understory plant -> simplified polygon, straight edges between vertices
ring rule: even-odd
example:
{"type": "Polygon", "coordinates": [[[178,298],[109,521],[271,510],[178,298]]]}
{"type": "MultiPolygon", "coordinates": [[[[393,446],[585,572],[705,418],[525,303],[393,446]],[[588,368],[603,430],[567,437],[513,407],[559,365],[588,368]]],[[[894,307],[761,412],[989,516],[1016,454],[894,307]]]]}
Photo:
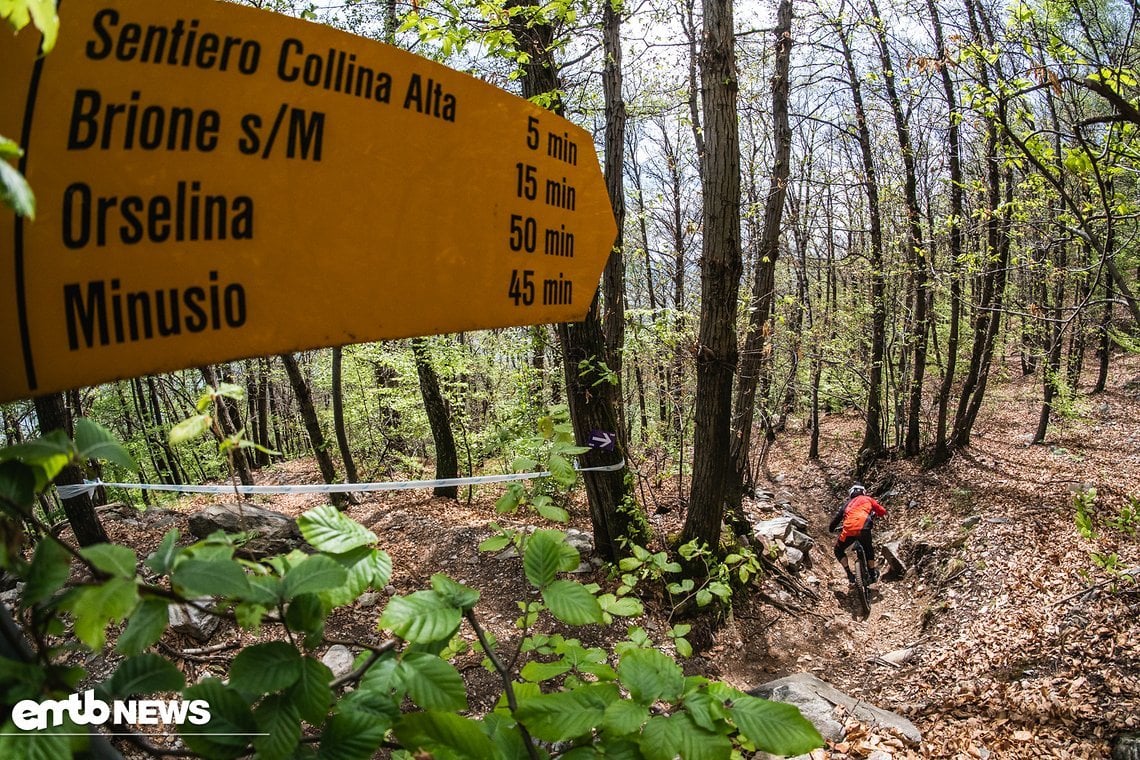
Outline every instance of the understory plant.
{"type": "Polygon", "coordinates": [[[823,744],[817,732],[794,707],[753,697],[725,684],[685,672],[636,625],[613,648],[589,647],[567,633],[641,613],[638,600],[566,577],[582,560],[561,531],[540,529],[508,535],[520,554],[520,569],[535,596],[519,602],[516,644],[501,645],[484,626],[477,611],[481,592],[438,573],[425,589],[391,597],[368,635],[345,643],[360,652],[351,671],[336,678],[318,655],[333,642],[326,629],[330,614],[351,606],[362,593],[388,585],[394,567],[373,533],[331,506],[320,506],[297,518],[306,549],[252,560],[223,532],[189,544],[173,529],[141,564],[131,546],[104,544],[78,548],[52,534],[31,508],[63,466],[98,456],[119,460],[127,454],[103,428],[81,420],[75,442],[59,434],[0,451],[0,561],[6,574],[23,584],[14,605],[0,607],[0,702],[3,706],[0,757],[65,758],[94,749],[102,757],[118,756],[87,714],[65,707],[81,693],[85,704],[163,704],[172,716],[181,703],[183,719],[165,720],[185,749],[166,750],[133,724],[102,726],[154,757],[185,751],[212,758],[366,760],[383,747],[397,758],[623,758],[715,760],[754,750],[795,755],[823,744]],[[174,605],[189,607],[258,635],[257,642],[240,648],[225,668],[190,683],[171,657],[179,656],[165,639],[174,605]],[[450,660],[469,646],[482,653],[500,688],[496,707],[482,714],[471,712],[465,680],[450,660]],[[17,729],[15,718],[32,714],[47,700],[62,700],[38,730],[17,729]],[[95,654],[114,663],[110,676],[96,677],[85,668],[95,654]]]}

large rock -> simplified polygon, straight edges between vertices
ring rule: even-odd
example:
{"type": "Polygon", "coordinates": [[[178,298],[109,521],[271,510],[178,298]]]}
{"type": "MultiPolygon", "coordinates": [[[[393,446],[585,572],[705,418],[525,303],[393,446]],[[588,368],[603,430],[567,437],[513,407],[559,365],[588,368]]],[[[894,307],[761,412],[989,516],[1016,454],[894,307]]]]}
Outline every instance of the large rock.
{"type": "Polygon", "coordinates": [[[253,536],[240,547],[247,556],[260,557],[286,553],[305,544],[294,519],[278,513],[248,504],[225,503],[211,505],[189,517],[189,529],[197,538],[204,538],[220,530],[230,534],[248,533],[253,536]]]}
{"type": "Polygon", "coordinates": [[[785,543],[790,543],[787,539],[792,531],[806,532],[807,524],[805,520],[795,515],[787,513],[781,516],[756,523],[753,528],[755,534],[759,537],[765,537],[773,541],[778,540],[785,543]]]}
{"type": "Polygon", "coordinates": [[[795,705],[828,741],[840,741],[843,737],[843,726],[833,713],[835,706],[841,706],[857,719],[871,726],[881,726],[894,729],[909,743],[916,747],[921,744],[922,738],[920,731],[906,718],[889,711],[878,708],[843,693],[829,684],[808,673],[800,673],[772,681],[750,690],[752,695],[795,705]]]}
{"type": "MultiPolygon", "coordinates": [[[[192,604],[183,603],[168,605],[168,619],[171,629],[178,633],[190,636],[200,642],[207,642],[217,630],[221,623],[221,618],[203,611],[192,604]]],[[[201,606],[211,606],[215,600],[210,597],[204,597],[193,600],[201,606]]]]}
{"type": "Polygon", "coordinates": [[[898,541],[894,541],[879,545],[878,547],[890,566],[891,570],[899,576],[905,575],[908,569],[901,556],[900,545],[898,541]]]}

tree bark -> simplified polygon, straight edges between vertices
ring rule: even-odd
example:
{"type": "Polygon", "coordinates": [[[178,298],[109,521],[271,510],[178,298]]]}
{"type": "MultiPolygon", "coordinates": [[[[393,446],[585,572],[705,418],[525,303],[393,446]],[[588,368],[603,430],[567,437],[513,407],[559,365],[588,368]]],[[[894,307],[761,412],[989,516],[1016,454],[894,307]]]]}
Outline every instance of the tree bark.
{"type": "MultiPolygon", "coordinates": [[[[424,337],[411,340],[420,388],[435,447],[436,459],[436,479],[449,479],[458,477],[458,456],[447,404],[440,389],[438,378],[430,359],[428,351],[428,342],[424,337]]],[[[458,486],[437,486],[432,490],[435,496],[453,499],[458,498],[458,486]]]]}
{"type": "MultiPolygon", "coordinates": [[[[594,429],[617,434],[621,431],[619,408],[621,398],[615,385],[604,378],[597,363],[600,358],[613,367],[601,321],[596,295],[585,318],[581,323],[561,323],[557,328],[562,354],[567,398],[576,439],[580,442],[587,440],[594,429]]],[[[619,540],[625,537],[639,543],[646,541],[639,529],[643,519],[637,512],[634,496],[624,471],[583,472],[590,510],[596,550],[605,559],[615,561],[625,555],[619,540]]],[[[524,12],[512,16],[508,27],[513,34],[519,51],[527,54],[522,82],[524,98],[560,92],[561,86],[553,53],[553,30],[549,24],[537,23],[524,12]]],[[[616,464],[622,455],[620,447],[612,452],[594,448],[579,457],[579,463],[586,467],[616,464]]],[[[535,0],[518,0],[508,5],[533,8],[537,6],[535,0]]],[[[552,110],[561,115],[561,99],[555,96],[552,110]]]]}
{"type": "Polygon", "coordinates": [[[332,398],[334,422],[334,430],[342,460],[344,464],[346,476],[346,482],[355,483],[360,481],[359,476],[349,443],[344,415],[342,363],[343,365],[343,351],[341,347],[333,347],[332,352],[332,398]]]}
{"type": "MultiPolygon", "coordinates": [[[[294,355],[281,353],[280,357],[285,368],[298,403],[303,422],[315,457],[325,483],[332,484],[337,483],[337,474],[332,460],[328,452],[328,444],[323,434],[313,403],[311,389],[294,355]]],[[[344,510],[352,502],[346,493],[332,493],[329,500],[339,509],[344,510]]]]}
{"type": "MultiPolygon", "coordinates": [[[[775,273],[779,252],[782,219],[787,196],[792,134],[789,122],[789,69],[793,41],[791,36],[792,0],[781,0],[778,7],[775,34],[775,61],[771,84],[773,128],[775,147],[771,179],[765,202],[763,221],[752,288],[752,311],[737,374],[737,384],[730,447],[738,494],[751,490],[754,486],[750,464],[752,432],[759,378],[762,374],[767,337],[771,333],[775,287],[775,273]]],[[[739,504],[740,496],[735,494],[729,497],[733,507],[739,504]]]]}
{"type": "Polygon", "coordinates": [[[721,526],[733,471],[730,446],[733,381],[737,363],[737,294],[743,269],[740,233],[740,157],[737,112],[738,81],[735,60],[732,0],[703,0],[703,45],[700,58],[705,147],[701,160],[703,193],[703,230],[701,273],[702,294],[699,339],[695,360],[697,377],[692,478],[689,507],[680,540],[682,544],[694,541],[715,551],[719,548],[721,526]]]}
{"type": "MultiPolygon", "coordinates": [[[[77,541],[82,547],[110,541],[95,511],[96,505],[91,495],[86,493],[74,497],[61,500],[64,511],[77,541]]],[[[72,424],[65,407],[63,394],[58,393],[35,397],[34,402],[41,436],[56,430],[63,430],[69,438],[74,436],[72,424]]],[[[58,485],[76,485],[84,483],[83,470],[77,464],[69,464],[63,468],[54,481],[58,485]]]]}

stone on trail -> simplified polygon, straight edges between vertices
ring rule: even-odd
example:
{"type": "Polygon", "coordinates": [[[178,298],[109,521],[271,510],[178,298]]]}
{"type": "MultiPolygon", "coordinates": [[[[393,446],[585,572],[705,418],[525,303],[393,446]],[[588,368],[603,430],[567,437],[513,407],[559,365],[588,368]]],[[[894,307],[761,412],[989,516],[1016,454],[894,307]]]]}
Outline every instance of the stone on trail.
{"type": "Polygon", "coordinates": [[[877,726],[894,729],[910,744],[916,747],[921,744],[922,738],[920,731],[908,719],[895,713],[870,705],[863,701],[847,695],[809,673],[800,673],[775,680],[749,690],[750,694],[771,700],[788,703],[797,707],[808,721],[812,723],[826,740],[839,741],[844,737],[844,727],[834,714],[835,707],[842,706],[850,715],[872,727],[877,726]]]}
{"type": "MultiPolygon", "coordinates": [[[[168,605],[168,619],[171,629],[178,633],[190,636],[200,642],[207,642],[220,626],[221,618],[217,616],[204,612],[190,604],[184,603],[168,605]]],[[[211,606],[215,601],[210,596],[192,600],[202,606],[211,606]]]]}
{"type": "Polygon", "coordinates": [[[900,546],[899,541],[894,541],[883,544],[878,547],[890,566],[892,571],[900,576],[905,575],[908,569],[906,565],[901,559],[900,546]]]}
{"type": "Polygon", "coordinates": [[[321,660],[332,672],[334,680],[340,678],[353,671],[354,657],[349,649],[343,645],[338,644],[331,646],[321,660]]]}
{"type": "Polygon", "coordinates": [[[211,505],[189,517],[189,529],[197,538],[204,538],[220,530],[230,534],[249,532],[253,536],[240,547],[240,551],[249,556],[260,557],[284,554],[305,545],[295,520],[282,514],[248,504],[225,503],[211,505]]]}

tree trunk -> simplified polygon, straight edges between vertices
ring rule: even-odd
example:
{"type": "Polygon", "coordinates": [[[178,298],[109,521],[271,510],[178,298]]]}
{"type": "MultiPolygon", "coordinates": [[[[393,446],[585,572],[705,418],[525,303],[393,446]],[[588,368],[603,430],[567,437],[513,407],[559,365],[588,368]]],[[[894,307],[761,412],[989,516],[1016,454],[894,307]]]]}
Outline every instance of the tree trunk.
{"type": "MultiPolygon", "coordinates": [[[[86,493],[67,499],[61,500],[64,511],[77,541],[82,547],[110,541],[95,511],[96,505],[91,495],[86,493]]],[[[35,397],[34,402],[41,436],[56,430],[63,430],[69,437],[73,437],[72,421],[68,417],[64,402],[64,395],[59,393],[35,397]]],[[[60,471],[54,482],[58,485],[75,485],[84,483],[84,475],[82,469],[76,464],[69,464],[60,471]]]]}
{"type": "MultiPolygon", "coordinates": [[[[792,43],[791,31],[792,0],[781,0],[777,12],[775,35],[775,61],[772,79],[772,111],[775,151],[771,180],[765,202],[763,222],[752,289],[752,307],[748,329],[739,363],[733,421],[731,433],[731,456],[739,494],[753,488],[750,463],[751,442],[758,383],[766,350],[766,338],[771,332],[775,286],[775,273],[779,250],[782,219],[787,196],[792,134],[789,122],[789,72],[792,43]]],[[[734,494],[729,497],[733,507],[739,505],[740,497],[734,494]]]]}
{"type": "Polygon", "coordinates": [[[692,479],[689,507],[680,540],[682,544],[693,541],[717,551],[725,505],[733,472],[730,447],[733,379],[737,363],[737,296],[742,270],[740,231],[740,158],[737,111],[738,82],[735,61],[732,0],[703,0],[703,46],[700,59],[705,148],[701,161],[703,194],[703,230],[701,273],[702,294],[699,340],[695,358],[697,381],[696,391],[692,479]]]}
{"type": "MultiPolygon", "coordinates": [[[[218,398],[215,407],[215,414],[222,436],[227,437],[234,435],[241,427],[237,411],[227,398],[218,398]]],[[[253,485],[254,481],[248,461],[245,456],[244,449],[230,449],[230,458],[240,482],[244,485],[253,485]]],[[[208,386],[217,387],[220,381],[213,366],[206,365],[199,369],[208,386]]]]}
{"type": "MultiPolygon", "coordinates": [[[[928,258],[921,230],[921,211],[917,197],[917,174],[909,124],[897,90],[895,73],[884,24],[876,0],[869,0],[883,70],[883,74],[904,167],[904,195],[907,219],[907,234],[902,244],[906,246],[905,258],[910,261],[913,286],[909,299],[913,307],[912,333],[910,337],[912,353],[906,415],[905,453],[909,456],[918,455],[920,448],[921,421],[923,388],[927,354],[929,321],[927,310],[929,291],[928,258]]],[[[903,353],[909,347],[903,345],[903,353]]]]}
{"type": "Polygon", "coordinates": [[[343,362],[343,351],[341,347],[333,347],[332,352],[332,399],[334,422],[334,430],[342,460],[344,464],[346,476],[346,482],[355,483],[360,481],[359,476],[348,439],[344,415],[342,366],[343,362]]]}
{"type": "Polygon", "coordinates": [[[849,40],[838,19],[833,24],[840,42],[851,91],[863,172],[863,180],[868,203],[871,251],[870,258],[872,322],[868,389],[863,437],[857,459],[857,472],[861,476],[872,461],[883,455],[882,418],[883,369],[886,356],[886,314],[882,227],[877,174],[873,158],[871,137],[862,96],[861,81],[856,69],[849,40]]]}
{"type": "MultiPolygon", "coordinates": [[[[428,349],[428,342],[424,337],[411,340],[420,388],[435,447],[436,459],[436,479],[449,479],[458,477],[458,456],[447,403],[441,392],[438,377],[430,360],[428,349]]],[[[456,499],[458,495],[458,486],[436,486],[433,491],[435,496],[456,499]]]]}
{"type": "MultiPolygon", "coordinates": [[[[619,408],[621,398],[615,386],[600,375],[599,358],[612,366],[595,296],[585,319],[579,323],[562,323],[557,328],[562,355],[567,398],[576,438],[579,442],[587,440],[594,429],[616,434],[621,430],[619,408]]],[[[614,562],[625,554],[619,542],[624,536],[640,544],[646,540],[639,529],[643,519],[636,512],[634,496],[623,471],[612,471],[583,473],[590,510],[596,549],[603,558],[614,562]]],[[[514,36],[517,48],[529,57],[524,65],[523,96],[529,98],[542,94],[560,92],[561,87],[553,55],[553,29],[547,24],[530,22],[525,14],[511,16],[508,27],[514,36]]],[[[592,449],[578,459],[586,467],[616,464],[622,455],[621,451],[607,452],[601,449],[592,449]]],[[[561,114],[561,99],[554,97],[553,110],[561,114]]],[[[515,5],[536,6],[535,0],[520,0],[515,5]]]]}
{"type": "MultiPolygon", "coordinates": [[[[328,444],[322,432],[313,402],[310,386],[303,374],[294,355],[281,353],[280,357],[285,368],[295,395],[313,452],[325,483],[332,484],[337,483],[337,474],[328,450],[328,444]]],[[[329,500],[339,509],[344,510],[352,502],[346,493],[332,493],[329,500]]]]}

